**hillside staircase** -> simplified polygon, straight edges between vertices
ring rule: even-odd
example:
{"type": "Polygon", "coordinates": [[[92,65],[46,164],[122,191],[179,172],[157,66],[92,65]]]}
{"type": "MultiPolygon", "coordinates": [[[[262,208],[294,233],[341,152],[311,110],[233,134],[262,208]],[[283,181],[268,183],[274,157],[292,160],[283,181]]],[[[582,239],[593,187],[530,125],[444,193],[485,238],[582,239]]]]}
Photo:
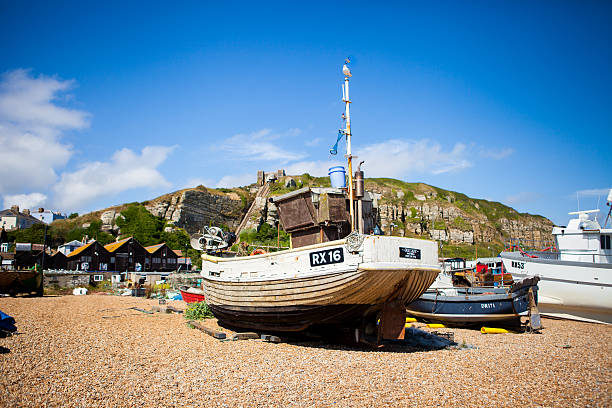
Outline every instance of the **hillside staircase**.
{"type": "Polygon", "coordinates": [[[240,234],[243,230],[252,216],[256,211],[261,210],[261,206],[259,204],[262,200],[267,201],[270,193],[271,187],[271,183],[265,183],[259,190],[256,195],[254,200],[242,220],[235,233],[237,238],[237,242],[240,242],[240,234]]]}

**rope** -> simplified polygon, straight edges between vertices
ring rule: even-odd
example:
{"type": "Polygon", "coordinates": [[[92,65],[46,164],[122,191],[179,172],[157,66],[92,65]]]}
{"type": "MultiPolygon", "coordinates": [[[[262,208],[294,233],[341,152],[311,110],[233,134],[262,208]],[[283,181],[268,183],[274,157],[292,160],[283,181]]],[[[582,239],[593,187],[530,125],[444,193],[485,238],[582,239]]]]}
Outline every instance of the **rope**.
{"type": "Polygon", "coordinates": [[[518,247],[520,253],[524,256],[526,256],[532,258],[538,258],[538,256],[529,254],[522,249],[523,248],[518,247]]]}
{"type": "Polygon", "coordinates": [[[337,150],[339,141],[341,140],[344,134],[342,130],[339,130],[338,133],[338,137],[336,142],[330,150],[330,154],[335,155],[337,154],[337,150]]]}

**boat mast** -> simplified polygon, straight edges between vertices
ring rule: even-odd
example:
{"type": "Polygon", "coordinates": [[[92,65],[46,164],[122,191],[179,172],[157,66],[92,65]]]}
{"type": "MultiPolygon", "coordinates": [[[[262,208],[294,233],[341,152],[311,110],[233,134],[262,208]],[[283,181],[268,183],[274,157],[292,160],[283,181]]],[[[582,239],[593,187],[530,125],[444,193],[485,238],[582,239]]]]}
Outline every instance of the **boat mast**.
{"type": "Polygon", "coordinates": [[[347,58],[342,70],[345,76],[343,90],[343,100],[345,103],[345,114],[346,128],[344,131],[347,143],[347,152],[346,156],[348,163],[348,189],[350,204],[350,216],[351,232],[353,232],[355,224],[354,217],[353,179],[352,166],[351,136],[350,113],[349,85],[349,79],[352,75],[347,65],[351,61],[347,58]]]}
{"type": "Polygon", "coordinates": [[[604,223],[604,227],[605,229],[607,225],[612,213],[612,189],[610,189],[609,192],[607,199],[606,205],[611,207],[607,215],[606,219],[604,223]]]}

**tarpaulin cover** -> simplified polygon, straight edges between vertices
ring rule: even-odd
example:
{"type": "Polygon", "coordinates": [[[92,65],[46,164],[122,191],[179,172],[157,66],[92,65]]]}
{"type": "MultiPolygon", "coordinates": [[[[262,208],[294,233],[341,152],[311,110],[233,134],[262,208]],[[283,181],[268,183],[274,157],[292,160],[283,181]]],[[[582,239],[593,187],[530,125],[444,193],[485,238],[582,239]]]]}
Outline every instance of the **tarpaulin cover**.
{"type": "Polygon", "coordinates": [[[16,326],[15,325],[15,319],[1,311],[0,312],[0,330],[2,330],[10,332],[16,332],[17,330],[16,326]]]}

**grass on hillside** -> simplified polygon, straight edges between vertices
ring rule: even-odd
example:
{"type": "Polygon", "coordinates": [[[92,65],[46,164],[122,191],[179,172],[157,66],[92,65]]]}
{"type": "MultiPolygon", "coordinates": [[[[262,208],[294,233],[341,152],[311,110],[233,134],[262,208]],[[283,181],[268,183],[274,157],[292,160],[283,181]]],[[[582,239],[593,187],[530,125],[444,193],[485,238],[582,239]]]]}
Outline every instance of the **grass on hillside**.
{"type": "Polygon", "coordinates": [[[439,257],[444,258],[450,258],[459,257],[471,260],[478,258],[495,257],[504,249],[502,245],[495,243],[488,243],[490,244],[480,243],[476,245],[468,244],[455,244],[455,245],[443,243],[440,251],[439,252],[439,257]]]}

